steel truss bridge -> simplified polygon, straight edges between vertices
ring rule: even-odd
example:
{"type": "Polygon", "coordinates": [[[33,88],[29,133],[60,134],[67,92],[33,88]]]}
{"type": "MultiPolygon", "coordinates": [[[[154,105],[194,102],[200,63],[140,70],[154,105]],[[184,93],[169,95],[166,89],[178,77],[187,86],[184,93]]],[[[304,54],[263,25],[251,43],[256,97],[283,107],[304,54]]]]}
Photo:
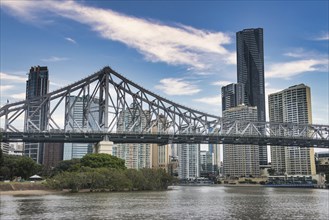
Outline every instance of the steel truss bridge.
{"type": "Polygon", "coordinates": [[[225,120],[218,116],[205,113],[176,103],[153,93],[120,75],[109,67],[105,68],[79,81],[57,90],[36,98],[8,104],[0,108],[0,117],[2,128],[2,142],[75,142],[80,143],[87,142],[91,143],[103,140],[108,140],[118,143],[156,143],[160,144],[177,143],[243,144],[329,148],[329,125],[267,122],[235,121],[225,120]]]}

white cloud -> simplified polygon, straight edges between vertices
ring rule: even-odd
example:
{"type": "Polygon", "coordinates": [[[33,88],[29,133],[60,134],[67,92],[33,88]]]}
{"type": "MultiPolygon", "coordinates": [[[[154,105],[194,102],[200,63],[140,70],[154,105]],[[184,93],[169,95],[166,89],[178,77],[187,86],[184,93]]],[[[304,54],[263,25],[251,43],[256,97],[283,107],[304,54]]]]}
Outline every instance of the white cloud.
{"type": "Polygon", "coordinates": [[[26,93],[24,92],[22,93],[14,94],[10,95],[10,97],[18,100],[25,100],[26,97],[26,93]]]}
{"type": "Polygon", "coordinates": [[[202,90],[198,88],[198,87],[187,81],[183,81],[183,79],[167,78],[160,80],[160,84],[155,86],[155,88],[164,92],[165,94],[170,95],[192,95],[200,92],[202,90]]]}
{"type": "MultiPolygon", "coordinates": [[[[36,14],[40,10],[49,12],[78,22],[90,26],[92,30],[100,34],[103,38],[111,40],[118,41],[138,50],[148,60],[154,62],[164,62],[173,65],[186,65],[198,69],[208,69],[215,65],[228,64],[235,64],[235,53],[227,50],[223,45],[231,43],[231,39],[229,35],[221,32],[215,32],[197,29],[189,26],[181,25],[169,26],[156,21],[129,16],[107,9],[102,9],[83,5],[79,2],[71,1],[47,1],[43,2],[27,1],[4,1],[2,5],[13,12],[18,16],[25,18],[36,14]]],[[[27,19],[35,21],[37,19],[27,19]]]]}
{"type": "Polygon", "coordinates": [[[325,33],[324,33],[320,36],[315,38],[315,40],[321,40],[319,41],[325,40],[329,40],[329,32],[325,33]]]}
{"type": "Polygon", "coordinates": [[[322,54],[315,51],[312,51],[306,50],[303,48],[293,48],[289,51],[283,54],[285,56],[295,58],[313,59],[323,59],[328,57],[328,55],[326,54],[322,54]]]}
{"type": "Polygon", "coordinates": [[[56,83],[56,82],[51,81],[48,83],[52,86],[57,87],[62,87],[67,85],[64,84],[56,83]]]}
{"type": "Polygon", "coordinates": [[[320,60],[312,59],[303,59],[305,60],[300,60],[287,62],[277,63],[270,65],[269,65],[268,69],[265,73],[265,77],[270,78],[282,78],[289,79],[294,76],[298,75],[305,72],[309,72],[318,71],[323,72],[328,71],[328,60],[326,59],[318,59],[320,60]]]}
{"type": "Polygon", "coordinates": [[[56,62],[65,61],[69,59],[65,57],[60,57],[52,56],[49,58],[41,59],[41,61],[48,62],[56,62]]]}
{"type": "Polygon", "coordinates": [[[216,95],[218,96],[205,97],[197,99],[193,99],[193,101],[194,101],[207,104],[210,105],[217,106],[218,108],[221,104],[221,97],[220,95],[216,95]]]}
{"type": "Polygon", "coordinates": [[[0,89],[1,94],[2,92],[10,90],[14,88],[14,86],[10,85],[2,85],[1,84],[0,89]]]}
{"type": "Polygon", "coordinates": [[[65,40],[68,40],[66,41],[70,42],[74,44],[77,44],[77,42],[73,39],[69,37],[66,37],[65,40]]]}
{"type": "Polygon", "coordinates": [[[2,72],[0,72],[0,79],[5,81],[18,82],[23,82],[25,83],[27,79],[27,77],[25,76],[16,75],[4,73],[2,72]]]}
{"type": "Polygon", "coordinates": [[[219,86],[221,86],[222,87],[232,83],[234,82],[228,81],[215,81],[217,82],[213,82],[212,85],[219,86]]]}

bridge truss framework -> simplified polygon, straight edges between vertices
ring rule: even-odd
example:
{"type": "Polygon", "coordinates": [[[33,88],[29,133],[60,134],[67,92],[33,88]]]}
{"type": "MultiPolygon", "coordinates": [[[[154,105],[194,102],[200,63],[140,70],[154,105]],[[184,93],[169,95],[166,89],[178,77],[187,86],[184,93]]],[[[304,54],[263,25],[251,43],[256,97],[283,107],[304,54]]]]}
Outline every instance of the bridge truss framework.
{"type": "Polygon", "coordinates": [[[300,124],[296,123],[260,122],[236,121],[225,121],[220,117],[189,108],[171,101],[153,93],[120,75],[109,67],[105,68],[79,81],[40,97],[35,98],[5,105],[0,110],[0,121],[4,125],[2,135],[4,141],[51,142],[96,142],[104,139],[108,139],[118,143],[157,143],[161,144],[174,143],[207,143],[250,144],[285,146],[318,147],[329,148],[329,125],[300,124]],[[42,130],[34,118],[43,108],[47,108],[46,123],[46,128],[42,130]],[[74,116],[72,109],[77,102],[83,99],[82,116],[82,121],[78,121],[74,116]],[[27,109],[33,109],[33,111],[26,115],[27,109]],[[32,104],[38,108],[31,108],[32,104]],[[62,116],[58,120],[58,114],[62,116]]]}

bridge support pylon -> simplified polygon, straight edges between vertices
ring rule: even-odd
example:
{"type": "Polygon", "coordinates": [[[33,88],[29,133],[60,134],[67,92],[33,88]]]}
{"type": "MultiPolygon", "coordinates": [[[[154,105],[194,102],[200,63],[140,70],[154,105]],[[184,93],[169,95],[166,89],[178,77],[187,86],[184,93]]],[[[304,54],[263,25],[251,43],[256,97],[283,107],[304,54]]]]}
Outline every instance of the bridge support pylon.
{"type": "Polygon", "coordinates": [[[99,142],[93,146],[93,153],[104,153],[112,155],[113,142],[104,140],[99,142]]]}

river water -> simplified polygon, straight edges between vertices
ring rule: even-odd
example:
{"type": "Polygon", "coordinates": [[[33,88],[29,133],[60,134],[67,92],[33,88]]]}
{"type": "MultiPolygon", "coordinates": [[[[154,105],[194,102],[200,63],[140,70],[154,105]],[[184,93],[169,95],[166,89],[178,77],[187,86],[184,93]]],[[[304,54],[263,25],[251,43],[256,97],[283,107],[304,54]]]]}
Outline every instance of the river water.
{"type": "Polygon", "coordinates": [[[329,220],[329,190],[321,189],[285,189],[261,187],[240,187],[234,186],[230,187],[220,186],[185,187],[179,186],[172,187],[173,190],[153,192],[92,193],[69,193],[49,195],[41,195],[25,196],[1,195],[0,214],[0,220],[11,219],[221,219],[225,220],[234,219],[248,220],[249,219],[279,219],[286,220],[290,219],[325,220],[329,220]]]}

